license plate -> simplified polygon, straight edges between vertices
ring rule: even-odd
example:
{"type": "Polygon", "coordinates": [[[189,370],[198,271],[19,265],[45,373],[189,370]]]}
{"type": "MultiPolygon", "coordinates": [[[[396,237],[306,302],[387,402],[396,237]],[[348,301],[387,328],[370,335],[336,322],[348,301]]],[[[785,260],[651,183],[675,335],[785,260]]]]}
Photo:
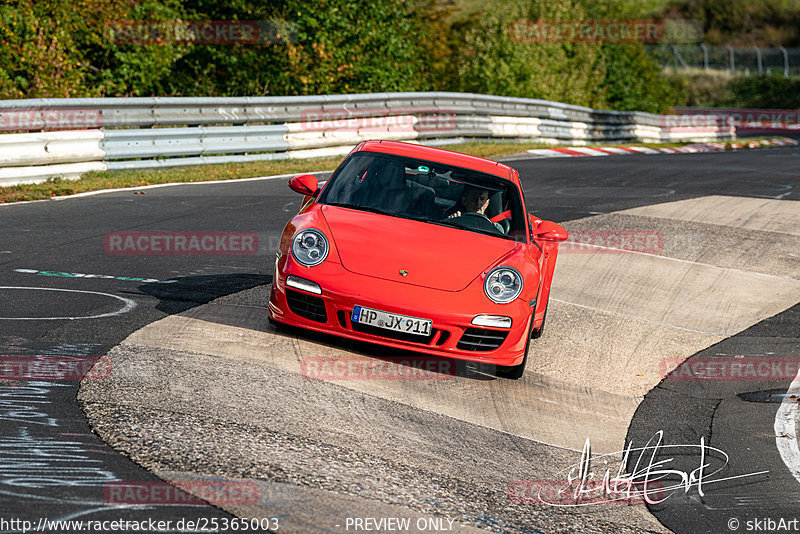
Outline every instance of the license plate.
{"type": "Polygon", "coordinates": [[[431,320],[412,317],[371,309],[359,306],[354,306],[351,318],[352,323],[364,324],[398,332],[427,336],[431,335],[432,324],[431,320]]]}

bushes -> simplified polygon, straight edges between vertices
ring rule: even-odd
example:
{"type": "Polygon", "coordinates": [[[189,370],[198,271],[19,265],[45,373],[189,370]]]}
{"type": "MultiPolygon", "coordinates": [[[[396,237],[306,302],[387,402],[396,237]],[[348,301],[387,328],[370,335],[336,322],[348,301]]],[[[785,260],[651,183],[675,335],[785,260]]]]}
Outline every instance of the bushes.
{"type": "Polygon", "coordinates": [[[730,84],[730,98],[719,105],[753,108],[800,109],[800,79],[786,79],[782,77],[768,76],[754,76],[734,79],[730,84]]]}
{"type": "Polygon", "coordinates": [[[630,44],[579,42],[520,42],[510,30],[516,20],[563,20],[635,18],[642,15],[631,5],[604,0],[588,3],[583,7],[578,3],[572,5],[542,0],[509,0],[500,7],[467,23],[454,40],[452,57],[456,67],[451,88],[456,90],[546,99],[599,108],[659,112],[674,105],[684,97],[684,90],[680,84],[672,84],[662,74],[660,66],[648,55],[642,44],[630,44]]]}
{"type": "Polygon", "coordinates": [[[571,12],[558,3],[542,1],[526,2],[510,1],[473,20],[463,29],[452,50],[452,56],[456,69],[450,88],[462,91],[553,100],[592,107],[602,107],[606,100],[598,87],[606,74],[598,47],[587,43],[538,43],[520,42],[511,32],[512,25],[516,20],[568,19],[571,12]]]}
{"type": "Polygon", "coordinates": [[[734,46],[780,46],[793,47],[800,46],[800,7],[795,0],[679,0],[670,3],[663,11],[670,15],[696,20],[705,27],[705,42],[709,44],[726,44],[734,46]]]}
{"type": "Polygon", "coordinates": [[[664,75],[660,67],[641,45],[620,45],[607,45],[603,47],[603,61],[606,66],[606,74],[600,85],[606,99],[605,108],[619,110],[635,110],[656,113],[662,112],[685,101],[688,86],[680,79],[673,79],[664,75]]]}
{"type": "Polygon", "coordinates": [[[75,37],[80,31],[81,20],[75,16],[69,16],[68,2],[60,0],[52,1],[54,10],[65,13],[63,24],[51,26],[46,10],[32,0],[19,0],[0,5],[0,98],[13,98],[38,97],[54,95],[73,96],[83,93],[81,83],[82,78],[81,67],[82,56],[79,52],[75,37]]]}
{"type": "Polygon", "coordinates": [[[7,0],[0,8],[0,98],[103,96],[205,96],[296,95],[392,91],[452,90],[546,99],[599,108],[661,112],[685,98],[685,84],[670,82],[640,44],[564,43],[526,43],[512,37],[511,22],[521,19],[567,20],[645,18],[661,0],[502,0],[455,23],[441,7],[442,0],[319,0],[311,4],[298,0],[80,0],[7,0]],[[157,44],[131,44],[112,40],[108,25],[125,19],[158,22],[214,20],[271,21],[283,25],[278,42],[259,44],[208,44],[165,42],[157,44]]]}
{"type": "Polygon", "coordinates": [[[689,86],[688,95],[685,105],[695,107],[730,107],[764,109],[800,109],[800,79],[794,78],[787,79],[777,76],[749,76],[731,77],[727,75],[713,74],[703,74],[690,77],[674,77],[675,80],[683,81],[689,86]]]}
{"type": "Polygon", "coordinates": [[[409,5],[401,0],[320,0],[311,4],[296,0],[265,2],[238,0],[184,2],[180,0],[51,0],[45,3],[34,0],[9,0],[0,7],[0,98],[102,96],[288,95],[432,89],[433,83],[429,62],[444,31],[437,13],[430,4],[409,5]],[[189,44],[183,43],[131,44],[111,40],[107,24],[122,20],[160,21],[227,20],[283,21],[288,25],[288,41],[259,44],[189,44]]]}
{"type": "Polygon", "coordinates": [[[11,0],[0,6],[0,98],[78,97],[83,96],[114,96],[133,86],[141,93],[155,93],[162,88],[152,81],[168,76],[175,53],[170,46],[151,50],[125,49],[109,42],[106,30],[107,23],[142,14],[151,16],[151,11],[160,11],[162,17],[174,17],[178,11],[163,7],[159,1],[148,0],[134,4],[135,0],[50,0],[44,3],[33,0],[11,0]]]}
{"type": "Polygon", "coordinates": [[[342,0],[314,2],[312,9],[307,2],[293,0],[288,3],[286,10],[295,29],[295,39],[285,45],[286,68],[275,73],[284,94],[320,94],[356,92],[415,91],[431,89],[433,82],[428,60],[432,45],[437,38],[436,31],[443,32],[431,6],[410,7],[414,4],[396,0],[365,3],[342,0]]]}

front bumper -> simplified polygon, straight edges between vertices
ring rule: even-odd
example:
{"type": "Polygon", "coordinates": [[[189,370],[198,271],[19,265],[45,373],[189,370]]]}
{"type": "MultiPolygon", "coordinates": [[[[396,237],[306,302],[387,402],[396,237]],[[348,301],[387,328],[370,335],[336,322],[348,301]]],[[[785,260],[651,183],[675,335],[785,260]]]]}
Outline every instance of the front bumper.
{"type": "Polygon", "coordinates": [[[482,284],[479,293],[471,286],[460,292],[442,291],[355,274],[345,270],[340,264],[329,261],[312,268],[301,267],[285,255],[277,260],[269,303],[269,315],[274,321],[343,337],[419,352],[464,360],[506,366],[519,365],[523,360],[528,337],[532,310],[522,298],[505,305],[494,304],[483,295],[482,284]],[[432,333],[429,337],[398,333],[380,328],[352,323],[351,316],[354,304],[393,313],[432,320],[432,333]],[[512,328],[495,328],[471,325],[472,318],[480,314],[504,315],[512,318],[512,328]],[[317,294],[286,286],[286,279],[291,274],[314,282],[322,288],[322,294],[317,294]]]}

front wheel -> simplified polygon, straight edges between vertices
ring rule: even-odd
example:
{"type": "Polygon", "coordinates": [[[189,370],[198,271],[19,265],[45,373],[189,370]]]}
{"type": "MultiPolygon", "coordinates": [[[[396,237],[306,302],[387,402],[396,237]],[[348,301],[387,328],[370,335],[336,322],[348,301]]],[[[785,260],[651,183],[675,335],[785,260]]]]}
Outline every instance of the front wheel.
{"type": "Polygon", "coordinates": [[[542,322],[539,328],[533,329],[532,334],[532,339],[537,339],[541,337],[543,333],[547,314],[547,310],[549,305],[549,298],[545,310],[542,322]]]}
{"type": "Polygon", "coordinates": [[[293,327],[284,323],[279,322],[275,320],[268,314],[267,317],[269,323],[276,331],[281,332],[289,332],[293,327]]]}
{"type": "Polygon", "coordinates": [[[533,316],[532,314],[531,323],[529,329],[524,356],[522,362],[515,366],[497,366],[495,374],[497,377],[517,380],[522,377],[525,369],[533,332],[533,316]]]}

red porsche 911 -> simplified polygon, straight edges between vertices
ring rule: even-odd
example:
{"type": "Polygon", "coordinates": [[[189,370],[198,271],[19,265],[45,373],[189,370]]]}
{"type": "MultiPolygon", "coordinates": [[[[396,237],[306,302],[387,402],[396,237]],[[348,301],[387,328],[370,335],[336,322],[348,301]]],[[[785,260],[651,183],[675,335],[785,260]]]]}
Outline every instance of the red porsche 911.
{"type": "Polygon", "coordinates": [[[298,175],[289,181],[290,188],[307,196],[300,211],[285,227],[279,246],[269,304],[270,321],[335,335],[424,353],[496,365],[498,377],[520,378],[524,370],[531,339],[542,335],[559,242],[568,239],[567,231],[555,222],[543,221],[527,213],[518,173],[508,165],[451,151],[398,142],[368,141],[356,146],[327,181],[319,183],[313,175],[298,175]]]}

